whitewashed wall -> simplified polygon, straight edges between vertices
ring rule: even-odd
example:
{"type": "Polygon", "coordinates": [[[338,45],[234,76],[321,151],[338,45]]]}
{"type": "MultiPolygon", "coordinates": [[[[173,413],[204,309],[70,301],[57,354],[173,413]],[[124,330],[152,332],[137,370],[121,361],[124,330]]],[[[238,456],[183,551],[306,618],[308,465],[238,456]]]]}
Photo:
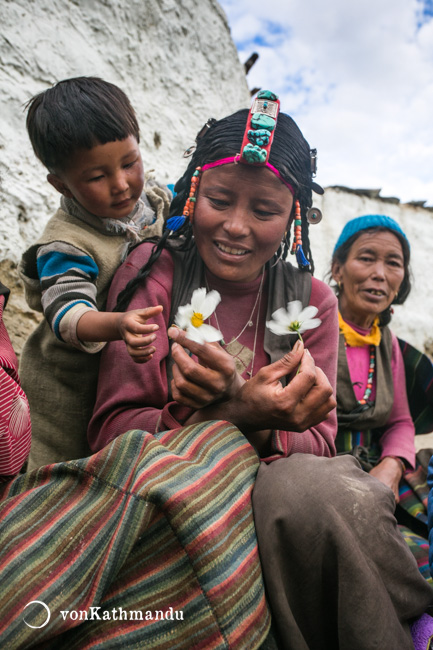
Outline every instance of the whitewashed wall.
{"type": "Polygon", "coordinates": [[[0,259],[18,260],[24,247],[33,240],[57,205],[59,196],[45,181],[46,171],[34,156],[26,134],[24,105],[34,95],[61,79],[83,75],[99,76],[120,86],[127,94],[137,112],[141,129],[141,148],[145,165],[156,169],[158,178],[168,182],[176,180],[186,165],[181,153],[192,143],[197,132],[209,117],[221,117],[239,108],[249,106],[250,98],[243,67],[239,60],[224,13],[215,0],[2,0],[0,11],[0,175],[2,179],[0,209],[0,259]]]}

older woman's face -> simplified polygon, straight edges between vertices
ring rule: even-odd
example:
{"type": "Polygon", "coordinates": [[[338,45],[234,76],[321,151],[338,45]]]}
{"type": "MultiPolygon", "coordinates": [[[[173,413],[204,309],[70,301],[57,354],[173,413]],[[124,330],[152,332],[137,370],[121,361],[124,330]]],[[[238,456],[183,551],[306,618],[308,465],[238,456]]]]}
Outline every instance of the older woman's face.
{"type": "Polygon", "coordinates": [[[267,168],[259,167],[252,167],[242,164],[231,164],[207,170],[202,173],[194,216],[193,229],[196,245],[206,266],[213,274],[222,279],[238,282],[247,282],[255,279],[260,273],[263,266],[276,252],[288,227],[293,204],[293,197],[288,188],[267,168]]]}
{"type": "Polygon", "coordinates": [[[334,280],[340,284],[339,297],[339,308],[344,319],[366,328],[370,327],[375,317],[390,305],[397,294],[404,278],[405,273],[403,252],[401,244],[396,235],[389,230],[363,233],[354,241],[344,264],[335,261],[332,266],[332,275],[334,280]]]}

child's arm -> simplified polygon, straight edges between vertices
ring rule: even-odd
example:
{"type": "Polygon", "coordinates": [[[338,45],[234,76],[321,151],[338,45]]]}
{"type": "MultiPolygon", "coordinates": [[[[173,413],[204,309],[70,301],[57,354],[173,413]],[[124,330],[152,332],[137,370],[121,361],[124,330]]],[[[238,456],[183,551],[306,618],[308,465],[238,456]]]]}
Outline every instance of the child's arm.
{"type": "Polygon", "coordinates": [[[148,324],[147,320],[160,313],[163,309],[161,305],[157,306],[134,310],[123,313],[111,312],[100,312],[92,310],[87,311],[79,318],[76,329],[78,338],[82,341],[90,342],[95,341],[99,342],[106,341],[125,340],[127,351],[136,363],[144,363],[152,358],[156,348],[150,344],[157,338],[155,332],[160,328],[156,323],[148,324]]]}

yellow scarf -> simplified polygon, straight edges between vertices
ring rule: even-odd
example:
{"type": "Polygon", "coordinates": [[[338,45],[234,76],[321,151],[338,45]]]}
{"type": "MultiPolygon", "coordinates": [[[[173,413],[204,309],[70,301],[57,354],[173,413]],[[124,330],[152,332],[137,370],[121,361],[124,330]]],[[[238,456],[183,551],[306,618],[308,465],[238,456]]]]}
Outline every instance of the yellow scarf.
{"type": "Polygon", "coordinates": [[[377,346],[380,344],[381,336],[381,332],[379,326],[379,316],[375,318],[369,334],[363,335],[357,332],[347,323],[343,319],[339,311],[338,315],[340,332],[343,333],[347,345],[354,347],[358,347],[366,345],[372,345],[377,346]]]}

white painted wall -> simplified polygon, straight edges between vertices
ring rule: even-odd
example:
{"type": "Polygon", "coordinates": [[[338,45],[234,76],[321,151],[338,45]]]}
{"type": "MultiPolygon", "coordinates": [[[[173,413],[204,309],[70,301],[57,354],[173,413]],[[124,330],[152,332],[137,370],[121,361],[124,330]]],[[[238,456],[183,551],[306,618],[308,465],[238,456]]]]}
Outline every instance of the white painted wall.
{"type": "Polygon", "coordinates": [[[209,117],[219,118],[251,103],[243,68],[232,40],[224,12],[215,0],[9,0],[1,2],[0,19],[0,258],[18,261],[25,246],[35,238],[58,204],[58,196],[45,180],[46,171],[35,158],[26,134],[24,105],[34,95],[61,79],[83,75],[99,76],[120,86],[127,94],[137,112],[141,129],[141,149],[146,168],[155,168],[158,178],[166,182],[175,182],[185,167],[182,152],[193,142],[197,132],[209,117]],[[154,144],[159,135],[161,145],[154,144]]]}

